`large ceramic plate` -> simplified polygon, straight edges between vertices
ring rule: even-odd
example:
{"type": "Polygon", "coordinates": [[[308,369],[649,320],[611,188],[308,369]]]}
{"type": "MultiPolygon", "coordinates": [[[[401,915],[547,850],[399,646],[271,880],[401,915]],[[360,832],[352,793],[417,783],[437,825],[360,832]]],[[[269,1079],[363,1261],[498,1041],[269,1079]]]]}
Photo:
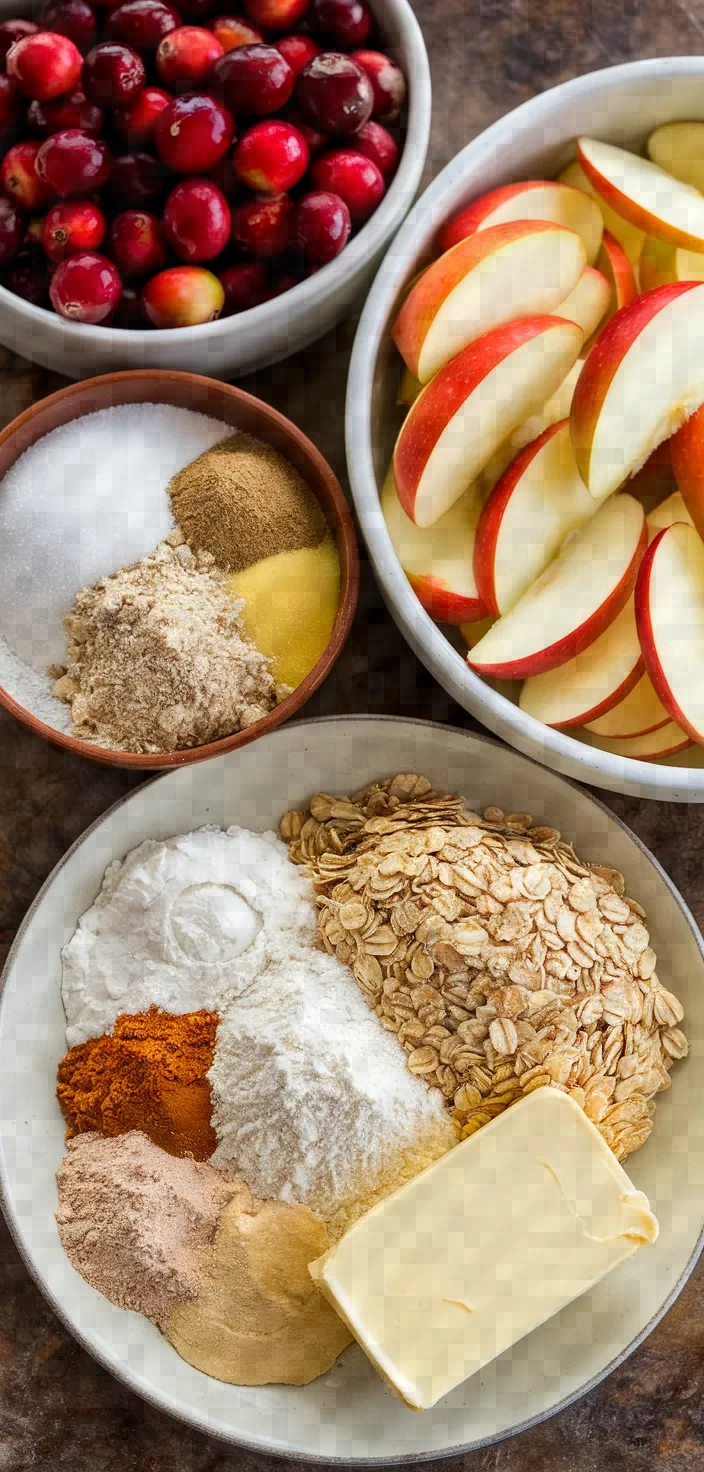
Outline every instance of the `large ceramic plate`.
{"type": "Polygon", "coordinates": [[[201,765],[179,769],[144,786],[93,825],[55,870],[30,911],[8,961],[0,1007],[0,1174],[6,1215],[25,1261],[56,1312],[97,1359],[148,1401],[208,1432],[255,1449],[331,1462],[392,1462],[456,1452],[486,1444],[549,1414],[593,1385],[643,1339],[680,1290],[701,1250],[704,1211],[704,971],[701,938],[682,900],[651,856],[606,809],[559,777],[491,741],[445,727],[402,720],[353,717],[289,725],[251,746],[201,765]],[[675,1068],[673,1089],[659,1098],[654,1135],[628,1165],[636,1185],[648,1193],[661,1223],[660,1240],[439,1403],[435,1410],[418,1415],[405,1408],[380,1381],[356,1346],[349,1348],[331,1372],[305,1388],[240,1389],[215,1382],[184,1363],[144,1318],[116,1309],[83,1281],[65,1260],[54,1222],[55,1172],[63,1152],[62,1119],[54,1097],[55,1068],[64,1050],[59,951],[98,888],[106,864],[147,837],[163,838],[208,822],[273,828],[282,812],[319,790],[352,792],[374,777],[409,770],[425,772],[438,787],[465,792],[471,804],[497,804],[558,826],[585,857],[614,865],[625,873],[629,890],[647,909],[662,978],[684,1001],[691,1056],[675,1068]]]}

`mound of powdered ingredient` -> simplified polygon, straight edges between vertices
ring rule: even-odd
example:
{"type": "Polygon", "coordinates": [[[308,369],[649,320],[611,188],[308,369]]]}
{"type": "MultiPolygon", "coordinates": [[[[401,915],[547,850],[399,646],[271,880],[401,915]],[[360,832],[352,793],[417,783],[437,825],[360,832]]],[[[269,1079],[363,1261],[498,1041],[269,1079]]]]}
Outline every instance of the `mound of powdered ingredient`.
{"type": "Polygon", "coordinates": [[[178,1303],[197,1296],[201,1278],[203,1255],[214,1240],[220,1214],[237,1189],[209,1164],[175,1157],[159,1149],[142,1133],[134,1131],[111,1139],[94,1134],[81,1134],[68,1142],[68,1151],[57,1173],[59,1203],[56,1218],[63,1247],[74,1267],[89,1283],[119,1307],[143,1313],[160,1327],[166,1324],[178,1303]]]}

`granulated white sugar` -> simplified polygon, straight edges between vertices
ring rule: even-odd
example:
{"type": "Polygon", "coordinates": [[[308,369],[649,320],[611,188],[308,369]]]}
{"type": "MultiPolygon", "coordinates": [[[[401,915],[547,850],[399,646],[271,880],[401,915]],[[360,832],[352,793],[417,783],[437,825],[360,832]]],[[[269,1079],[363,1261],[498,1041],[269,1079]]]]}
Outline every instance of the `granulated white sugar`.
{"type": "Polygon", "coordinates": [[[53,681],[48,675],[38,672],[13,653],[5,639],[0,634],[0,684],[14,700],[32,715],[54,729],[68,734],[71,727],[71,712],[69,707],[52,695],[53,681]]]}
{"type": "Polygon", "coordinates": [[[48,434],[24,453],[0,483],[0,631],[11,651],[42,674],[49,664],[64,662],[65,649],[62,619],[72,606],[77,591],[147,555],[174,527],[167,487],[174,473],[233,431],[230,426],[199,413],[167,405],[144,403],[114,407],[84,416],[48,434]]]}

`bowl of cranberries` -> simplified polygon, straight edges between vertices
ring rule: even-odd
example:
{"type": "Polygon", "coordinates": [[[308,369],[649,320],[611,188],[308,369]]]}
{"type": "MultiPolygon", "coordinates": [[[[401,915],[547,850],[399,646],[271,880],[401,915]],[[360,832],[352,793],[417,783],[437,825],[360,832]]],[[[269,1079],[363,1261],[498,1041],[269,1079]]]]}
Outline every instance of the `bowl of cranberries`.
{"type": "Polygon", "coordinates": [[[74,379],[126,367],[184,368],[218,377],[242,374],[276,361],[314,341],[339,320],[364,288],[415,196],[425,158],[430,120],[430,84],[424,43],[408,0],[377,0],[374,14],[365,0],[213,0],[76,0],[47,0],[35,14],[8,14],[0,23],[0,343],[74,379]]]}

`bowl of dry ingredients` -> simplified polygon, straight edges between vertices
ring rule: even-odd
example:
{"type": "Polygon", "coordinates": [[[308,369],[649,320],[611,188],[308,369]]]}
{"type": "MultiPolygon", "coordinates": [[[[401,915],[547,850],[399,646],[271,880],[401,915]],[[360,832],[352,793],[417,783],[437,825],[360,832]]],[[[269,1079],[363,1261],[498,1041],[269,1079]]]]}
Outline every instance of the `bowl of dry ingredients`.
{"type": "Polygon", "coordinates": [[[227,384],[186,373],[137,371],[104,376],[71,386],[33,405],[0,435],[0,705],[43,737],[95,761],[130,767],[158,768],[189,763],[248,743],[294,714],[327,676],[349,633],[357,601],[359,566],[354,528],[343,492],[329,465],[296,426],[266,404],[227,384]]]}

